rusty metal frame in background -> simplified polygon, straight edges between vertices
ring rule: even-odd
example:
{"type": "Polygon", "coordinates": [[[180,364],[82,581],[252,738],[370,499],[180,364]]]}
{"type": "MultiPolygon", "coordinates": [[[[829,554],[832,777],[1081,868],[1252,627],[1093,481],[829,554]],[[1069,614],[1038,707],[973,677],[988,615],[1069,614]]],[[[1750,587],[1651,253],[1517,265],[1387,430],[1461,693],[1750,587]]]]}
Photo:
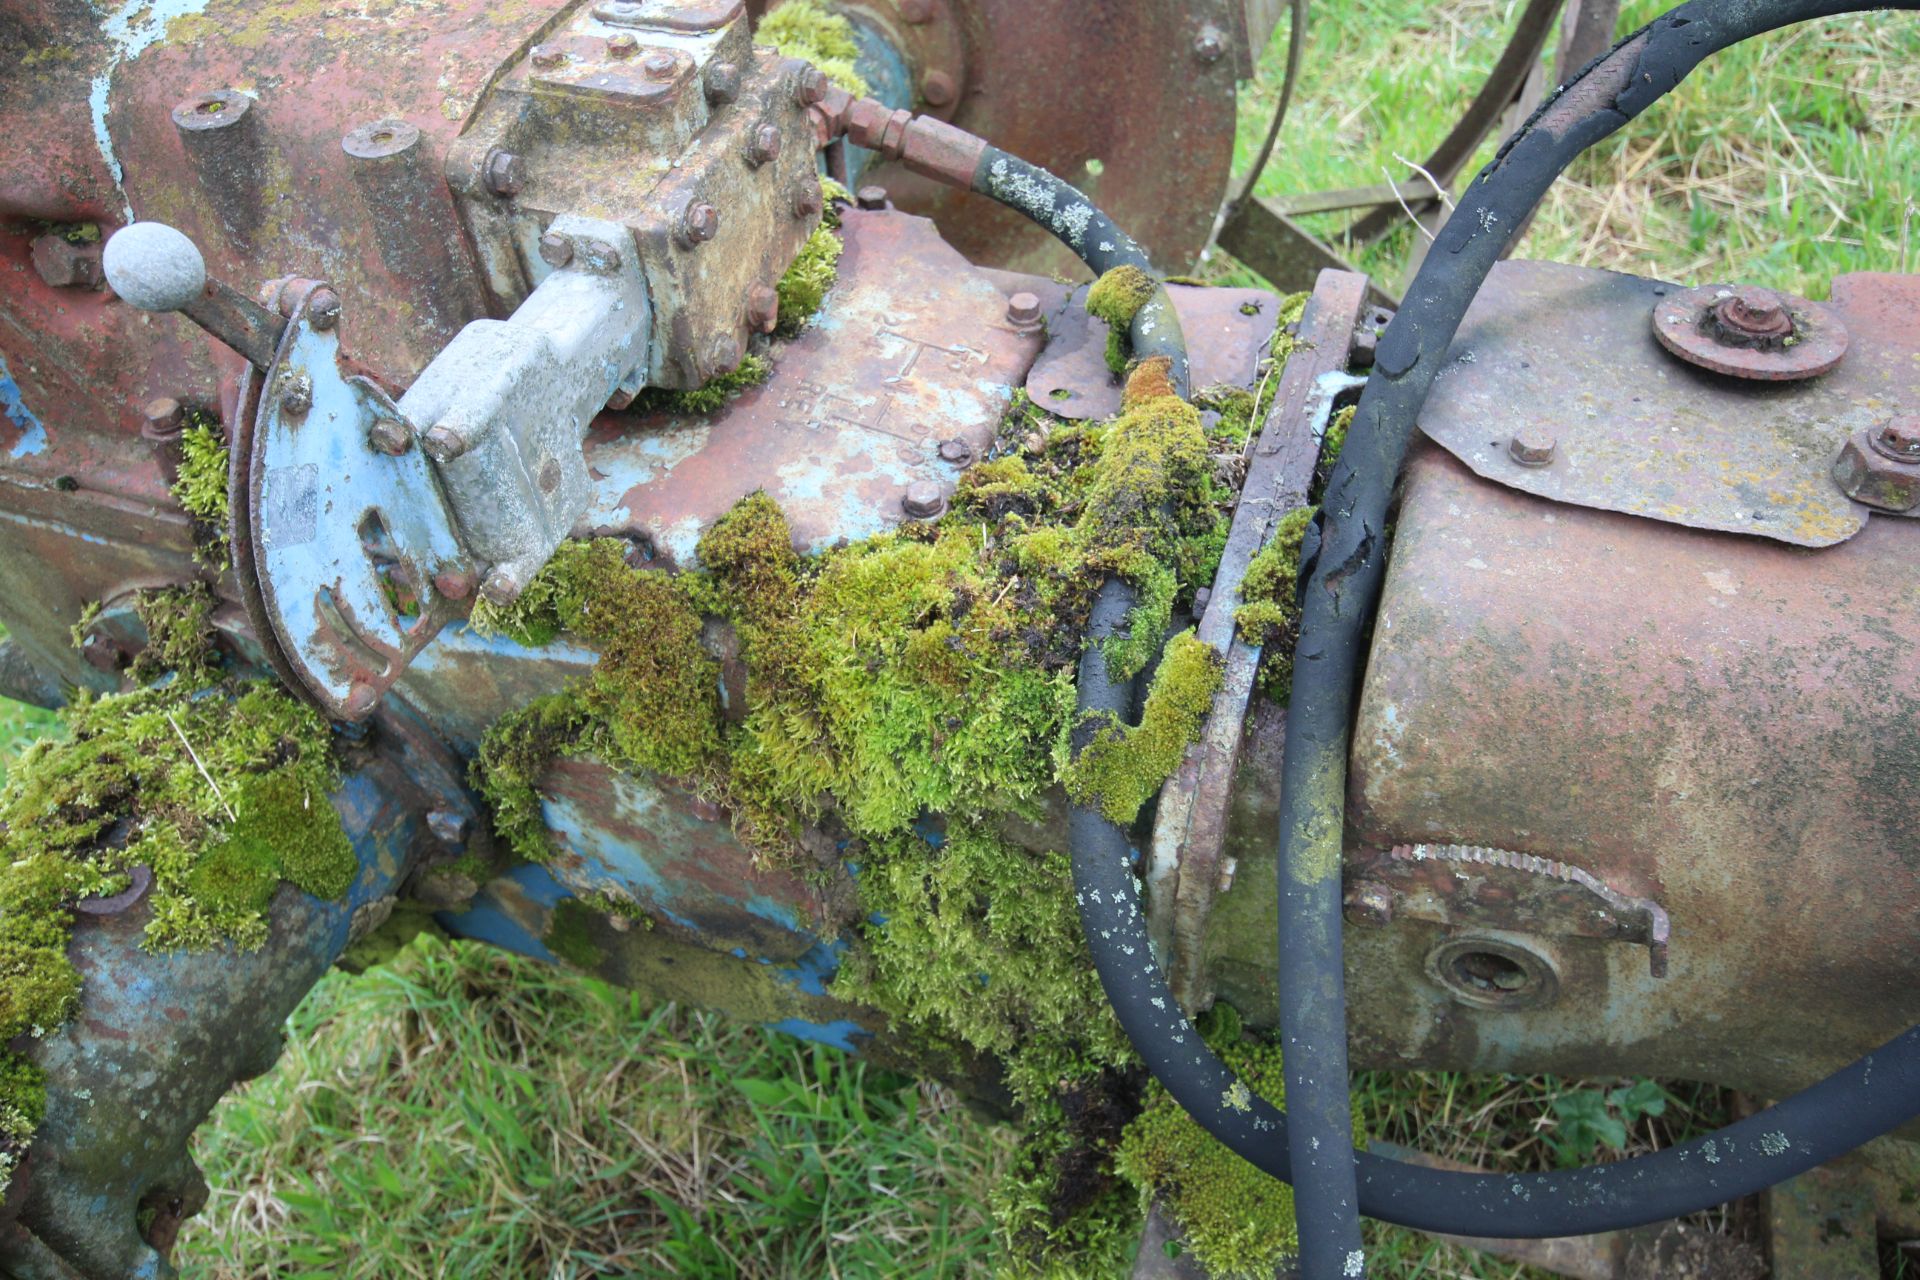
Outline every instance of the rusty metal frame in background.
{"type": "Polygon", "coordinates": [[[1530,0],[1508,42],[1468,109],[1408,181],[1276,197],[1256,197],[1245,201],[1219,230],[1217,244],[1284,292],[1310,288],[1319,272],[1326,269],[1354,271],[1341,251],[1298,222],[1299,217],[1351,210],[1366,210],[1340,236],[1346,246],[1366,245],[1385,235],[1409,214],[1427,233],[1416,239],[1398,285],[1371,282],[1372,294],[1393,306],[1423,260],[1425,248],[1448,214],[1447,192],[1490,131],[1523,120],[1544,96],[1540,59],[1557,17],[1561,20],[1561,37],[1555,62],[1557,84],[1611,45],[1620,0],[1530,0]]]}

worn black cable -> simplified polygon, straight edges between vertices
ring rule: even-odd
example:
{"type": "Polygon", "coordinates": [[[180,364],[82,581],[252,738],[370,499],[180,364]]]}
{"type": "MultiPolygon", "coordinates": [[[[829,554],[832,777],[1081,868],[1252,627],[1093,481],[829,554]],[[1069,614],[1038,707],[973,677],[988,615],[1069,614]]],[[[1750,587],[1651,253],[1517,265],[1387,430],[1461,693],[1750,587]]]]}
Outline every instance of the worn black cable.
{"type": "MultiPolygon", "coordinates": [[[[1299,1212],[1303,1274],[1310,1280],[1356,1273],[1346,1262],[1358,1245],[1358,1191],[1352,1162],[1341,916],[1341,868],[1349,724],[1365,628],[1377,599],[1385,559],[1385,513],[1417,416],[1469,303],[1497,259],[1553,181],[1575,157],[1649,107],[1710,54],[1746,38],[1795,22],[1866,8],[1913,7],[1915,2],[1862,4],[1855,0],[1691,0],[1650,23],[1584,69],[1534,113],[1466,190],[1431,249],[1402,307],[1385,334],[1321,507],[1320,549],[1305,591],[1286,736],[1280,828],[1279,993],[1296,1204],[1299,1212]]],[[[1625,1193],[1648,1207],[1647,1220],[1674,1215],[1674,1199],[1625,1193]]],[[[1529,1234],[1504,1221],[1486,1234],[1529,1234]]],[[[1595,1182],[1629,1181],[1595,1171],[1595,1182]]]]}

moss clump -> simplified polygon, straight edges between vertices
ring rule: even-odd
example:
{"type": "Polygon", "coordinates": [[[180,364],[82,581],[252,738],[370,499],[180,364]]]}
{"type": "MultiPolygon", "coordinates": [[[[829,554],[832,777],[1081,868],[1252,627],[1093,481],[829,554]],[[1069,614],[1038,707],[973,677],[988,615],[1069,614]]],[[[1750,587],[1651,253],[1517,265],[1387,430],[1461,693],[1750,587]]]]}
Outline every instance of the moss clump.
{"type": "MultiPolygon", "coordinates": [[[[1118,1150],[1118,1170],[1139,1189],[1142,1207],[1159,1198],[1207,1274],[1223,1280],[1264,1280],[1297,1251],[1298,1240],[1291,1187],[1254,1167],[1210,1135],[1155,1081],[1148,1085],[1143,1112],[1128,1125],[1118,1150]]],[[[1223,1005],[1206,1018],[1205,1038],[1253,1093],[1279,1106],[1285,1099],[1280,1048],[1240,1038],[1239,1018],[1223,1005]]]]}
{"type": "Polygon", "coordinates": [[[1069,793],[1080,804],[1097,805],[1110,820],[1123,827],[1132,823],[1141,808],[1178,767],[1188,746],[1197,738],[1221,683],[1223,664],[1219,654],[1190,631],[1175,637],[1168,645],[1152,682],[1139,726],[1126,726],[1104,712],[1089,741],[1062,776],[1069,793]]]}
{"type": "Polygon", "coordinates": [[[229,512],[229,450],[218,420],[200,410],[188,410],[181,438],[181,459],[172,492],[179,503],[194,519],[195,556],[217,572],[229,564],[228,534],[229,512]]]}
{"type": "MultiPolygon", "coordinates": [[[[358,864],[328,798],[336,781],[326,722],[275,686],[231,682],[222,671],[210,640],[211,594],[197,587],[144,594],[136,603],[151,640],[132,672],[156,686],[98,698],[81,695],[64,714],[66,736],[37,743],[8,771],[0,802],[5,851],[0,860],[0,1046],[19,1035],[42,1035],[60,1025],[76,1002],[81,980],[65,953],[76,901],[126,889],[137,866],[152,873],[144,945],[151,949],[257,946],[266,939],[268,899],[283,878],[321,896],[338,897],[351,881],[358,864]]],[[[23,1058],[0,1048],[0,1191],[36,1120],[38,1077],[23,1058]]]]}
{"type": "Polygon", "coordinates": [[[631,407],[638,411],[662,411],[686,415],[712,414],[747,389],[765,383],[773,370],[770,363],[760,356],[746,355],[735,369],[717,376],[695,390],[675,391],[651,387],[643,391],[631,407]]]}
{"type": "Polygon", "coordinates": [[[781,54],[810,62],[827,76],[829,81],[857,97],[866,97],[871,90],[855,69],[860,52],[851,21],[816,0],[784,0],[761,20],[755,32],[756,42],[777,48],[781,54]]]}
{"type": "Polygon", "coordinates": [[[1158,286],[1152,277],[1136,266],[1122,265],[1103,274],[1090,289],[1085,304],[1089,314],[1105,322],[1108,327],[1106,357],[1109,368],[1116,373],[1124,372],[1128,364],[1129,329],[1136,314],[1152,297],[1158,286]]]}
{"type": "Polygon", "coordinates": [[[1355,413],[1358,406],[1348,406],[1332,414],[1324,434],[1320,455],[1320,465],[1324,468],[1330,468],[1339,458],[1355,413]]]}
{"type": "Polygon", "coordinates": [[[1299,627],[1298,578],[1303,541],[1318,508],[1302,507],[1291,510],[1278,522],[1270,540],[1249,563],[1241,588],[1241,603],[1235,611],[1236,626],[1246,643],[1263,647],[1262,688],[1277,701],[1285,702],[1290,692],[1293,664],[1292,655],[1299,627]]]}
{"type": "Polygon", "coordinates": [[[845,247],[835,231],[824,224],[815,228],[776,286],[779,303],[779,315],[775,331],[776,335],[789,338],[797,336],[807,327],[837,280],[837,263],[845,247]]]}

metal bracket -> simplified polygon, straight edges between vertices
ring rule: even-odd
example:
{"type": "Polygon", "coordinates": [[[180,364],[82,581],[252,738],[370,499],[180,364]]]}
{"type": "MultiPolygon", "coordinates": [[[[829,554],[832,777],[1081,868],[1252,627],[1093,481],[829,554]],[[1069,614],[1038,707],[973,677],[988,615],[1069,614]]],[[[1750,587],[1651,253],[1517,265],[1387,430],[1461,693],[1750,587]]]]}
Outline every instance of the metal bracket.
{"type": "Polygon", "coordinates": [[[411,660],[459,612],[452,601],[470,592],[477,566],[459,542],[430,462],[416,449],[385,453],[372,440],[404,440],[404,419],[395,403],[369,380],[342,371],[335,325],[316,328],[307,307],[321,289],[315,282],[297,300],[262,388],[246,466],[248,535],[261,603],[283,655],[302,686],[329,715],[350,721],[366,716],[411,660]]]}
{"type": "Polygon", "coordinates": [[[1648,947],[1651,977],[1665,978],[1670,925],[1667,913],[1656,902],[1619,893],[1580,867],[1544,857],[1478,846],[1411,844],[1356,859],[1346,899],[1348,920],[1361,924],[1384,924],[1397,915],[1452,926],[1477,926],[1556,936],[1573,936],[1638,943],[1648,947]]]}

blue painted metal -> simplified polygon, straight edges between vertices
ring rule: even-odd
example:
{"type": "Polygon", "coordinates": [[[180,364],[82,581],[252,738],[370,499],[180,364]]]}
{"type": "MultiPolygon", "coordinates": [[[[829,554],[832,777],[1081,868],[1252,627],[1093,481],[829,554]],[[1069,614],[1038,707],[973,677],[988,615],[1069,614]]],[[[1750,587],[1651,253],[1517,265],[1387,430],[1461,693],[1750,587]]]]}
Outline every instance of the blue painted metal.
{"type": "Polygon", "coordinates": [[[10,456],[17,458],[42,452],[46,448],[47,437],[44,425],[25,403],[21,390],[12,376],[3,356],[0,356],[0,412],[21,434],[9,449],[10,456]]]}

